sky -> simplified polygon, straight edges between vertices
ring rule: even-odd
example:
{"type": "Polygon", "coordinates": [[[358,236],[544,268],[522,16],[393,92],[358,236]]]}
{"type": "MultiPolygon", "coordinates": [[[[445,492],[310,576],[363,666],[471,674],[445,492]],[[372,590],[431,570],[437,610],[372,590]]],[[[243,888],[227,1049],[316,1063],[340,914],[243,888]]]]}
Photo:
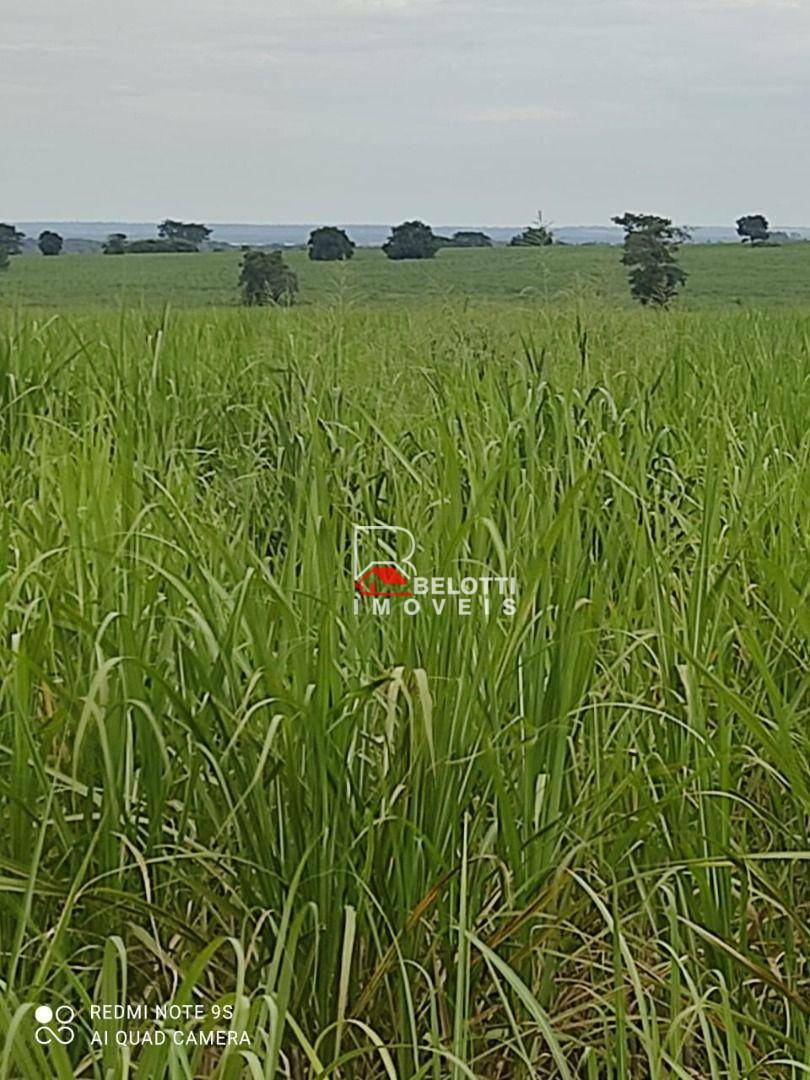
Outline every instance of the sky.
{"type": "Polygon", "coordinates": [[[182,0],[0,0],[0,220],[158,220],[167,216],[215,222],[391,223],[416,216],[437,224],[514,225],[532,220],[539,208],[555,224],[602,224],[623,210],[663,213],[684,224],[730,224],[743,212],[764,212],[775,225],[810,225],[810,0],[182,0]]]}

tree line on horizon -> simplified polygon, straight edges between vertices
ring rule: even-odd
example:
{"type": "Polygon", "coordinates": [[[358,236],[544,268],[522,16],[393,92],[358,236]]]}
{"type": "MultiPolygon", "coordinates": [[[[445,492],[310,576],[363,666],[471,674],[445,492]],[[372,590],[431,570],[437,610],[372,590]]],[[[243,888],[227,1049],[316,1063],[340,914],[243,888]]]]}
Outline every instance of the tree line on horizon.
{"type": "MultiPolygon", "coordinates": [[[[433,258],[441,248],[482,248],[494,246],[492,238],[482,231],[461,229],[449,237],[434,233],[432,228],[419,220],[412,220],[393,227],[391,235],[381,248],[391,260],[433,258]]],[[[102,246],[103,254],[118,255],[132,253],[198,253],[202,244],[210,240],[213,229],[201,223],[187,222],[167,218],[157,226],[157,237],[129,240],[125,232],[110,233],[102,246]]],[[[316,261],[342,261],[352,258],[356,246],[344,229],[334,226],[321,226],[312,231],[306,245],[310,258],[316,261]]],[[[535,221],[510,239],[508,247],[543,247],[562,242],[555,239],[552,228],[539,211],[535,221]]],[[[774,238],[767,218],[762,214],[746,214],[736,220],[736,230],[743,243],[762,247],[774,238]]],[[[12,225],[0,223],[0,260],[21,253],[25,234],[12,225]]],[[[37,246],[42,254],[48,256],[60,255],[64,247],[64,240],[57,232],[45,229],[38,235],[37,246]]]]}
{"type": "MultiPolygon", "coordinates": [[[[627,213],[610,219],[625,231],[622,262],[627,267],[631,294],[644,306],[667,307],[687,281],[687,274],[676,261],[680,244],[690,238],[687,230],[674,225],[672,220],[658,215],[627,213]]],[[[248,305],[293,303],[298,293],[298,277],[284,261],[281,252],[245,246],[238,284],[243,302],[248,305]]],[[[433,259],[442,247],[471,248],[493,247],[492,239],[483,231],[461,230],[446,238],[435,234],[430,226],[417,219],[394,226],[381,251],[394,261],[433,259]]],[[[102,248],[104,255],[121,255],[129,253],[195,253],[210,238],[213,230],[204,224],[166,218],[157,228],[158,237],[129,241],[125,233],[110,233],[102,248]]],[[[314,261],[349,261],[357,248],[343,228],[323,225],[311,231],[307,244],[309,258],[314,261]]],[[[767,245],[772,239],[769,222],[763,214],[746,214],[737,219],[736,228],[742,242],[753,248],[767,245]]],[[[547,247],[558,242],[540,210],[535,221],[510,240],[510,247],[547,247]]],[[[11,225],[0,223],[0,270],[7,267],[10,256],[20,254],[25,234],[11,225]]],[[[50,230],[43,230],[38,237],[38,248],[44,256],[58,256],[63,249],[63,237],[50,230]]]]}
{"type": "MultiPolygon", "coordinates": [[[[631,294],[643,306],[667,308],[689,277],[676,259],[681,243],[689,239],[689,231],[673,224],[671,219],[656,215],[625,212],[610,219],[625,232],[622,263],[626,266],[631,294]]],[[[239,281],[243,303],[251,306],[272,303],[289,305],[294,303],[298,289],[297,277],[284,261],[280,252],[248,248],[243,258],[239,281]]],[[[442,245],[430,226],[419,220],[411,220],[394,227],[382,249],[389,259],[433,259],[442,245]]],[[[323,227],[312,231],[308,244],[310,258],[328,261],[346,260],[353,258],[355,246],[344,230],[334,227],[323,227]]],[[[737,230],[743,242],[753,247],[766,243],[770,237],[768,222],[763,215],[747,215],[737,220],[737,230]]],[[[512,240],[511,246],[548,246],[554,242],[551,230],[538,211],[537,221],[512,240]]],[[[491,240],[483,233],[456,233],[466,241],[458,246],[491,246],[491,240]]]]}

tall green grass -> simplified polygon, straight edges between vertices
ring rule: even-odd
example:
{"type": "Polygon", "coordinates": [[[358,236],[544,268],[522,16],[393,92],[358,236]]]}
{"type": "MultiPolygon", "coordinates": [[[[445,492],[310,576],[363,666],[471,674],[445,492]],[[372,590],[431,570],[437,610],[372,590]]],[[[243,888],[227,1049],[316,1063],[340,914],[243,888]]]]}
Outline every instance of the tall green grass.
{"type": "Polygon", "coordinates": [[[415,310],[358,308],[342,303],[286,312],[5,314],[0,337],[0,791],[3,841],[0,862],[0,1078],[99,1077],[674,1078],[802,1077],[810,1072],[808,768],[810,593],[810,317],[805,311],[652,315],[591,304],[498,311],[453,303],[415,310]],[[377,521],[411,528],[424,574],[514,574],[521,588],[515,618],[352,613],[351,526],[377,521]],[[89,1004],[128,1001],[232,1004],[251,1049],[88,1047],[89,1004]],[[79,1034],[68,1048],[36,1043],[32,1008],[41,1001],[78,1010],[79,1034]]]}

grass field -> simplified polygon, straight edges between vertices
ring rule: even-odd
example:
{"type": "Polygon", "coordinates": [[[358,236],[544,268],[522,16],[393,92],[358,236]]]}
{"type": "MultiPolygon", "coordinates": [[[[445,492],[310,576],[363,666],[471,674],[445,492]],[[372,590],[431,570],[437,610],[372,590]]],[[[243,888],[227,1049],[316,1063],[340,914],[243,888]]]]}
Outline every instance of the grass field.
{"type": "MultiPolygon", "coordinates": [[[[562,247],[547,249],[444,250],[430,262],[392,262],[376,250],[359,250],[350,264],[311,263],[303,252],[290,252],[287,258],[299,275],[302,302],[333,301],[336,297],[373,301],[475,298],[571,301],[572,297],[603,298],[629,307],[630,302],[620,248],[604,246],[562,247]]],[[[12,260],[11,272],[0,276],[0,304],[35,306],[161,305],[168,300],[180,306],[235,305],[239,253],[167,255],[25,257],[12,260]]],[[[810,243],[752,250],[733,245],[696,246],[683,249],[681,261],[691,277],[680,303],[687,308],[726,305],[810,303],[810,243]]]]}
{"type": "MultiPolygon", "coordinates": [[[[344,290],[333,302],[287,311],[0,313],[0,648],[0,790],[4,844],[0,867],[0,1077],[486,1078],[796,1080],[810,1072],[809,734],[810,314],[805,308],[647,313],[577,294],[554,305],[482,305],[451,299],[413,306],[355,304],[344,290]],[[515,616],[352,611],[351,526],[393,522],[414,531],[421,573],[514,575],[519,585],[515,616]],[[232,1008],[246,1047],[90,1045],[91,1003],[176,1001],[232,1008]],[[36,1042],[32,1007],[44,1002],[77,1010],[77,1036],[69,1046],[36,1042]]],[[[174,295],[196,303],[227,297],[233,258],[19,259],[9,275],[32,304],[114,301],[125,276],[127,299],[159,300],[163,268],[190,268],[174,295]]],[[[352,289],[379,298],[429,272],[447,288],[457,266],[483,267],[475,291],[511,293],[511,262],[534,265],[531,253],[444,254],[430,267],[392,267],[365,253],[348,270],[352,289]]],[[[695,289],[714,280],[708,264],[798,266],[808,248],[761,251],[690,250],[695,289]]],[[[576,279],[561,268],[597,266],[617,290],[616,252],[562,250],[551,258],[557,291],[576,279]]],[[[301,265],[305,297],[327,296],[331,270],[301,265]]],[[[722,298],[766,288],[737,278],[722,298]]]]}

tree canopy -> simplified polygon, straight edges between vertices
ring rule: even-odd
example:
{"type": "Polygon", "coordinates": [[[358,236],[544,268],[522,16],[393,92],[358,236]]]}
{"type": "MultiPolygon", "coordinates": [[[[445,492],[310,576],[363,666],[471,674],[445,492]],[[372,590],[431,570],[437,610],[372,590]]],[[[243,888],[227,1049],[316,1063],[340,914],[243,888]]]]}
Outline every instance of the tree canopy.
{"type": "Polygon", "coordinates": [[[39,234],[38,241],[38,246],[41,253],[46,256],[58,256],[62,251],[64,245],[63,238],[56,232],[49,230],[44,230],[39,234]]]}
{"type": "Polygon", "coordinates": [[[293,270],[284,262],[281,252],[249,249],[244,253],[240,269],[239,284],[243,303],[250,306],[265,305],[272,303],[290,305],[294,303],[298,290],[298,279],[293,270]]]}
{"type": "Polygon", "coordinates": [[[117,232],[108,235],[107,239],[102,246],[102,252],[106,255],[123,255],[126,251],[127,235],[123,233],[117,232]]]}
{"type": "Polygon", "coordinates": [[[165,219],[158,228],[158,236],[162,239],[168,241],[185,241],[198,246],[204,242],[210,237],[212,230],[203,224],[177,221],[172,219],[165,219]]]}
{"type": "Polygon", "coordinates": [[[671,219],[647,214],[626,213],[611,219],[625,230],[624,248],[622,262],[628,269],[631,293],[643,305],[666,307],[676,295],[678,290],[687,281],[687,274],[678,264],[676,258],[680,242],[689,238],[686,231],[673,225],[671,219]]]}
{"type": "Polygon", "coordinates": [[[162,236],[128,241],[126,234],[117,232],[108,235],[107,239],[102,246],[102,252],[106,255],[173,253],[197,253],[199,249],[198,243],[190,239],[177,236],[169,238],[162,236]]]}
{"type": "Polygon", "coordinates": [[[356,245],[349,237],[345,231],[337,227],[325,226],[312,231],[308,239],[309,259],[316,261],[342,261],[351,259],[354,254],[356,245]]]}
{"type": "Polygon", "coordinates": [[[536,222],[524,229],[510,240],[510,247],[543,247],[552,245],[554,241],[553,234],[549,224],[543,221],[542,211],[538,211],[536,222]]]}
{"type": "Polygon", "coordinates": [[[177,237],[171,239],[158,237],[134,240],[126,244],[124,249],[125,253],[198,253],[199,249],[197,243],[191,240],[177,237]]]}
{"type": "Polygon", "coordinates": [[[480,231],[462,230],[454,233],[447,246],[455,248],[472,248],[493,247],[492,239],[485,233],[480,231]]]}
{"type": "Polygon", "coordinates": [[[417,259],[429,259],[434,257],[440,245],[430,226],[418,220],[405,222],[393,228],[390,238],[382,245],[382,249],[388,258],[394,260],[417,259]]]}
{"type": "Polygon", "coordinates": [[[737,233],[741,238],[743,243],[748,243],[752,246],[760,245],[769,240],[771,235],[767,218],[761,214],[750,214],[739,217],[736,222],[737,233]]]}
{"type": "Polygon", "coordinates": [[[9,255],[16,255],[21,253],[22,247],[22,242],[25,237],[24,233],[18,230],[12,225],[0,223],[0,249],[2,249],[9,255]]]}

